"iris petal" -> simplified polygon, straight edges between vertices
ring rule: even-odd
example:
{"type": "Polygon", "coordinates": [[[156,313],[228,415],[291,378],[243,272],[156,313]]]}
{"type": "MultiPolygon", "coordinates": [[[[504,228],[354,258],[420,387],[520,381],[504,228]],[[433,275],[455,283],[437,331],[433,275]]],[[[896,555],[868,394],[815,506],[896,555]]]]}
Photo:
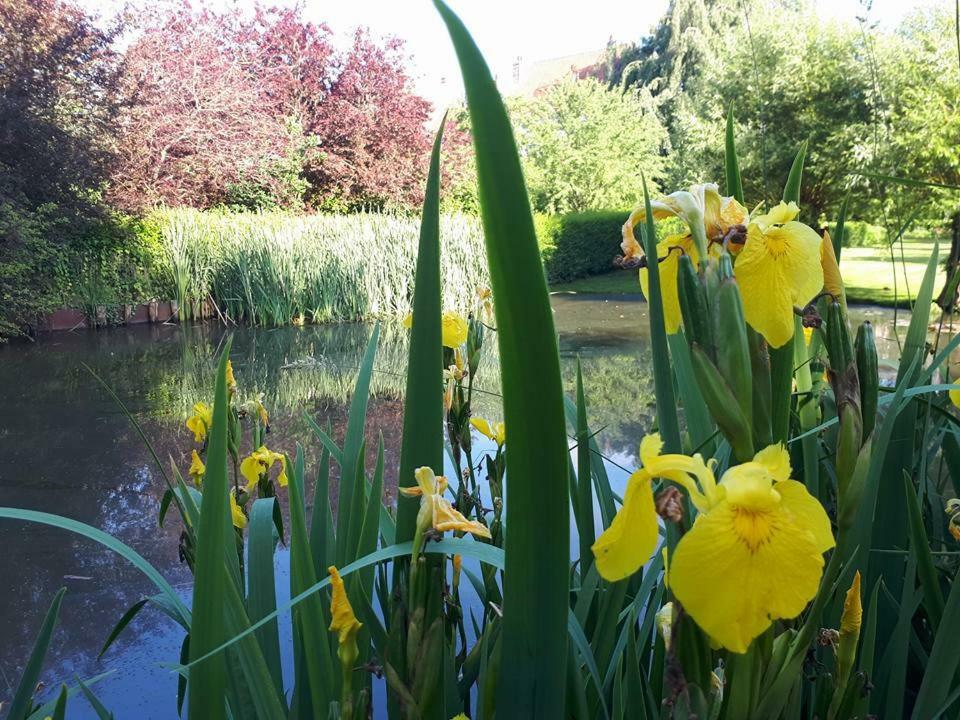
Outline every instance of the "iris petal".
{"type": "Polygon", "coordinates": [[[603,578],[612,581],[623,579],[634,573],[653,555],[658,539],[658,517],[656,513],[649,472],[642,469],[634,473],[628,480],[623,504],[608,529],[603,532],[592,547],[598,570],[603,578]]]}
{"type": "Polygon", "coordinates": [[[673,593],[702,629],[723,646],[737,653],[745,652],[753,639],[766,630],[777,618],[793,618],[800,614],[817,591],[823,568],[823,558],[810,532],[793,522],[790,513],[774,512],[748,514],[728,503],[723,503],[708,513],[699,516],[693,528],[681,539],[671,559],[670,583],[673,593]]]}

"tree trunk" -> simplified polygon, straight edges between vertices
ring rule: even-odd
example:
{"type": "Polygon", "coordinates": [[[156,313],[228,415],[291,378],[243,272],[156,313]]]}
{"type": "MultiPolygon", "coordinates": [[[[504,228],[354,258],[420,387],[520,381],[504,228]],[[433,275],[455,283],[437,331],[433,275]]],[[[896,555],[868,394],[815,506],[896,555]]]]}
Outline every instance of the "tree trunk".
{"type": "Polygon", "coordinates": [[[952,215],[951,226],[951,246],[949,255],[945,262],[945,266],[947,281],[935,303],[945,312],[952,312],[957,305],[958,299],[958,285],[955,276],[960,270],[960,208],[952,215]]]}

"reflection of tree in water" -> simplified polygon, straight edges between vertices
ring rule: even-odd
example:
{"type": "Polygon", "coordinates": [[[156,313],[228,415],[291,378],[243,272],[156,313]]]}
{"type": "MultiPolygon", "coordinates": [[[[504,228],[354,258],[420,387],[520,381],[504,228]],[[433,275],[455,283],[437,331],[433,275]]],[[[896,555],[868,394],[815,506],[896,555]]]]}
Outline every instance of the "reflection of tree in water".
{"type": "MultiPolygon", "coordinates": [[[[633,352],[615,352],[606,349],[581,354],[582,371],[590,425],[597,438],[600,449],[604,454],[619,453],[635,453],[641,437],[652,427],[655,416],[655,400],[653,391],[652,368],[633,352]]],[[[571,398],[576,396],[576,358],[564,357],[562,364],[564,390],[571,398]]]]}
{"type": "MultiPolygon", "coordinates": [[[[146,449],[125,417],[80,363],[89,364],[117,393],[138,418],[162,459],[172,458],[185,470],[193,443],[182,423],[195,401],[210,401],[216,358],[229,331],[213,324],[204,326],[149,326],[48,336],[35,344],[0,349],[0,386],[10,389],[0,424],[0,488],[6,504],[63,514],[112,533],[141,553],[171,581],[188,592],[189,574],[177,559],[178,519],[171,515],[162,531],[155,525],[164,484],[146,449]]],[[[132,684],[144,675],[132,659],[154,646],[175,648],[164,659],[174,658],[180,632],[155,613],[147,613],[128,629],[124,638],[99,664],[94,658],[111,627],[124,611],[152,589],[143,577],[122,560],[94,543],[51,528],[0,522],[0,569],[10,589],[0,595],[0,621],[7,627],[0,666],[13,672],[25,661],[44,611],[55,590],[66,583],[69,589],[52,650],[48,682],[95,674],[118,663],[132,684]]],[[[266,440],[272,449],[294,453],[299,440],[307,453],[308,499],[322,448],[307,424],[306,413],[322,426],[331,423],[333,438],[342,443],[353,385],[373,326],[360,324],[275,329],[234,328],[231,353],[242,400],[263,394],[273,428],[266,440]]],[[[603,452],[633,451],[652,414],[649,371],[636,359],[636,346],[585,349],[582,354],[591,421],[603,452]]],[[[395,500],[408,336],[400,326],[384,324],[375,363],[367,426],[367,469],[373,471],[379,434],[383,432],[388,500],[395,500]]],[[[490,337],[477,387],[476,412],[495,419],[501,418],[495,337],[490,337]]],[[[575,392],[575,358],[565,354],[563,361],[565,391],[575,392]]],[[[338,468],[333,464],[331,502],[335,505],[338,468]]]]}

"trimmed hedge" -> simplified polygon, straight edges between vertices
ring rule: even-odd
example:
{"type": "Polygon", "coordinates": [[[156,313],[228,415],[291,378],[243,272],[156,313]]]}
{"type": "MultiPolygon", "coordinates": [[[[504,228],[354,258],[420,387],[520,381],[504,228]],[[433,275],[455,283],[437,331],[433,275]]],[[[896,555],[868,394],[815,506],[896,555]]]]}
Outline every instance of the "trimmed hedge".
{"type": "Polygon", "coordinates": [[[621,253],[621,227],[629,215],[629,210],[600,210],[554,216],[536,216],[536,227],[548,281],[553,283],[565,282],[610,271],[614,257],[621,253]]]}

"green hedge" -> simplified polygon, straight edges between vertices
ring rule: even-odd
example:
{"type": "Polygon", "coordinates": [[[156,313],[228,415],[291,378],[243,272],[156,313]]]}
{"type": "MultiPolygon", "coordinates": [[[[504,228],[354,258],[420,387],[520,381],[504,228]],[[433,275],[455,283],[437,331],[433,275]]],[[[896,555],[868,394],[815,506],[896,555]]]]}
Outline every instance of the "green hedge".
{"type": "Polygon", "coordinates": [[[615,256],[620,254],[621,229],[630,212],[626,210],[600,210],[582,213],[574,213],[557,216],[536,216],[537,233],[548,279],[550,283],[564,282],[609,271],[615,256]]]}
{"type": "Polygon", "coordinates": [[[841,241],[842,247],[877,247],[886,245],[886,231],[880,226],[861,221],[848,221],[844,225],[843,237],[841,241]]]}

